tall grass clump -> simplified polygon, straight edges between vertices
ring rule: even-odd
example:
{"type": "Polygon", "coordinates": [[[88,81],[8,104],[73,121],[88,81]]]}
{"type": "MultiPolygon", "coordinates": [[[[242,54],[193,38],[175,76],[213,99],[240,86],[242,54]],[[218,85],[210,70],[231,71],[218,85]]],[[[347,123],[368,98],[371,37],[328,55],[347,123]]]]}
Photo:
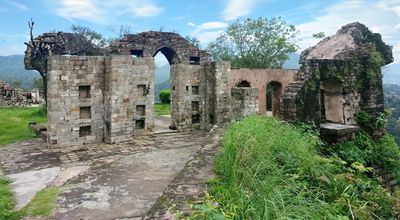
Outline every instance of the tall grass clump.
{"type": "Polygon", "coordinates": [[[321,142],[316,135],[288,123],[278,121],[274,118],[259,116],[252,116],[228,125],[224,135],[220,154],[215,161],[215,167],[216,178],[210,181],[209,196],[205,199],[212,200],[212,203],[205,200],[204,204],[217,204],[210,207],[194,206],[196,216],[210,216],[206,212],[228,219],[374,219],[378,216],[383,219],[396,218],[395,200],[373,179],[368,176],[369,169],[361,166],[351,166],[337,156],[321,156],[316,145],[321,142]]]}

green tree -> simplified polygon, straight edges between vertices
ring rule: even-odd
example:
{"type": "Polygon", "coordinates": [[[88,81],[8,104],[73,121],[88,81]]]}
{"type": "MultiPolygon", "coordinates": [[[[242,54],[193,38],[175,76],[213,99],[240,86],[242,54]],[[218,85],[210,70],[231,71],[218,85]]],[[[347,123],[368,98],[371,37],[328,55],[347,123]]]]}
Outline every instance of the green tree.
{"type": "Polygon", "coordinates": [[[104,47],[108,46],[110,42],[99,33],[87,27],[79,26],[81,25],[73,25],[72,24],[71,29],[74,33],[79,34],[85,37],[87,41],[88,41],[94,45],[101,48],[104,47]]]}
{"type": "Polygon", "coordinates": [[[319,39],[325,38],[325,33],[323,32],[319,32],[311,35],[314,36],[312,37],[319,39]]]}
{"type": "Polygon", "coordinates": [[[261,17],[255,20],[249,19],[242,21],[238,20],[230,25],[227,29],[225,33],[218,37],[217,40],[209,44],[207,50],[211,55],[214,60],[220,60],[231,61],[231,65],[236,68],[244,67],[251,68],[281,68],[285,61],[289,59],[289,54],[297,51],[296,39],[298,32],[293,25],[289,25],[280,18],[265,19],[261,17]]]}
{"type": "Polygon", "coordinates": [[[170,101],[171,91],[170,89],[164,89],[162,90],[161,90],[159,95],[161,103],[169,104],[171,100],[170,101]]]}
{"type": "Polygon", "coordinates": [[[198,48],[200,48],[200,41],[195,37],[189,36],[187,36],[184,38],[198,48]]]}

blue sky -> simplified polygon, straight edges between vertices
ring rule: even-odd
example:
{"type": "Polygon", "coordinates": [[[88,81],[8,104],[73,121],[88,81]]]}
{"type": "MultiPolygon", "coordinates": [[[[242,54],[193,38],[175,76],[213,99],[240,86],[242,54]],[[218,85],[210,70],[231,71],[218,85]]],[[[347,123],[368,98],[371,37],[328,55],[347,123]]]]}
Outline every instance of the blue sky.
{"type": "Polygon", "coordinates": [[[394,46],[395,62],[400,64],[400,0],[345,0],[339,1],[327,0],[323,1],[317,0],[198,0],[94,0],[0,0],[0,55],[22,54],[25,49],[23,42],[28,40],[28,30],[27,21],[31,18],[35,20],[34,36],[54,30],[68,32],[72,24],[90,27],[106,36],[116,36],[112,29],[118,29],[120,25],[130,26],[133,32],[138,32],[152,30],[177,31],[183,36],[189,35],[197,37],[201,42],[203,47],[216,38],[229,24],[237,19],[265,17],[269,18],[280,16],[290,24],[294,24],[300,32],[299,43],[302,50],[317,43],[317,40],[312,38],[312,34],[323,31],[328,35],[334,34],[340,27],[350,22],[357,21],[366,24],[372,31],[381,33],[387,43],[394,46]]]}

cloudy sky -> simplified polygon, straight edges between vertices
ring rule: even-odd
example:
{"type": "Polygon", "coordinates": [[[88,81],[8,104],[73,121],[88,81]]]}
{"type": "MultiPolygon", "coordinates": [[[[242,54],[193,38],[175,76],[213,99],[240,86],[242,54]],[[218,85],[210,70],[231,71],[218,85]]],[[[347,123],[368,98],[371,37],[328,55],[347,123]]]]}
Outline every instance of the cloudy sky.
{"type": "Polygon", "coordinates": [[[27,21],[32,17],[35,22],[34,36],[54,30],[68,32],[72,24],[90,27],[108,37],[115,37],[115,29],[122,25],[131,27],[133,32],[138,32],[152,30],[175,31],[184,36],[188,35],[197,37],[204,47],[218,36],[229,24],[237,19],[265,17],[269,18],[280,16],[289,23],[295,25],[300,32],[300,37],[299,45],[304,49],[318,42],[312,38],[312,34],[323,31],[328,35],[334,34],[340,27],[350,22],[358,21],[367,25],[372,31],[381,33],[385,41],[394,47],[395,62],[400,64],[400,0],[327,0],[323,1],[315,0],[175,0],[82,0],[0,0],[0,55],[23,54],[25,47],[23,43],[28,37],[28,30],[27,21]]]}

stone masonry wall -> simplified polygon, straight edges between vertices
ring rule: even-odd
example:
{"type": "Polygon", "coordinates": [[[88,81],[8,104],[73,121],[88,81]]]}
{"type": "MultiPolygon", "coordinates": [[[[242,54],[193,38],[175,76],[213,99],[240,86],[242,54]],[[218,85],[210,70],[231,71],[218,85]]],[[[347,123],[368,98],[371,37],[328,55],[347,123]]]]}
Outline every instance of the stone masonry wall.
{"type": "Polygon", "coordinates": [[[258,96],[259,108],[258,113],[262,114],[266,114],[266,93],[267,85],[271,82],[277,82],[281,84],[283,90],[291,83],[295,80],[295,77],[298,71],[299,70],[275,69],[252,69],[243,68],[239,69],[234,69],[230,71],[228,83],[228,88],[234,88],[239,82],[244,81],[250,82],[251,87],[254,87],[258,89],[258,96]]]}
{"type": "Polygon", "coordinates": [[[239,119],[248,116],[252,114],[256,114],[259,110],[259,104],[258,100],[259,92],[257,88],[241,87],[239,88],[232,88],[231,91],[231,96],[232,98],[231,103],[233,115],[234,120],[235,119],[239,119]]]}
{"type": "Polygon", "coordinates": [[[106,105],[105,124],[105,141],[108,143],[116,143],[131,140],[134,136],[151,130],[154,125],[153,119],[154,75],[154,58],[133,58],[130,56],[109,56],[106,63],[107,65],[105,76],[105,101],[106,105]]]}
{"type": "Polygon", "coordinates": [[[48,61],[48,113],[48,143],[51,148],[80,144],[102,142],[104,138],[104,127],[103,123],[104,109],[103,99],[104,81],[104,57],[96,56],[89,57],[69,56],[52,56],[48,61]]]}

